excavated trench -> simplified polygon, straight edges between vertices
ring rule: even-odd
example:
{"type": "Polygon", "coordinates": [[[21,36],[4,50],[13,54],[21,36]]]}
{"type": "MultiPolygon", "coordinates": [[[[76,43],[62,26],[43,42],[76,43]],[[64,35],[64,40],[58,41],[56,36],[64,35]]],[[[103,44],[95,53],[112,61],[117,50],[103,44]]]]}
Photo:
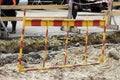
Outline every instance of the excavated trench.
{"type": "MultiPolygon", "coordinates": [[[[39,53],[45,53],[43,52],[44,50],[45,37],[41,36],[37,37],[26,37],[23,42],[24,43],[23,48],[23,59],[25,62],[29,61],[27,62],[34,63],[40,63],[40,62],[43,58],[42,54],[39,55],[39,53]],[[29,58],[31,58],[34,60],[29,60],[29,58]],[[37,60],[39,61],[34,61],[37,60]]],[[[20,48],[20,38],[6,38],[6,40],[0,40],[0,53],[1,57],[0,58],[0,65],[3,66],[5,64],[10,63],[17,62],[19,52],[20,48]]],[[[54,35],[56,36],[49,37],[48,41],[47,48],[48,53],[51,53],[49,54],[47,54],[47,59],[51,59],[50,58],[55,56],[58,52],[59,51],[64,50],[64,51],[61,52],[63,52],[66,50],[65,49],[66,36],[60,35],[54,35]]],[[[85,34],[73,34],[75,35],[70,35],[69,37],[68,44],[69,42],[68,49],[69,47],[71,51],[73,46],[74,47],[82,48],[82,46],[84,51],[85,38],[85,34]]],[[[102,40],[103,34],[101,33],[91,33],[90,35],[89,33],[88,46],[92,46],[91,45],[95,47],[101,48],[102,46],[102,40]]],[[[107,45],[108,44],[119,44],[120,42],[120,32],[110,32],[110,33],[108,32],[106,36],[106,44],[107,42],[106,47],[107,45]]]]}
{"type": "MultiPolygon", "coordinates": [[[[42,36],[38,36],[40,37],[29,37],[25,38],[23,44],[24,42],[23,49],[23,53],[35,52],[39,51],[44,50],[44,42],[45,38],[42,36]]],[[[20,43],[20,38],[15,39],[9,38],[5,40],[0,40],[0,52],[3,53],[19,53],[20,43]]],[[[66,36],[60,35],[56,35],[51,37],[48,39],[47,49],[50,50],[54,50],[52,51],[56,50],[56,51],[62,48],[64,48],[66,39],[66,36]]],[[[85,43],[85,34],[77,34],[73,35],[70,35],[69,38],[68,42],[69,46],[67,47],[71,46],[84,45],[85,43]]],[[[103,34],[101,33],[91,33],[90,35],[89,33],[88,45],[93,45],[102,44],[102,38],[103,34]]],[[[116,32],[108,32],[106,36],[106,43],[116,43],[114,44],[120,43],[120,31],[116,32]]]]}

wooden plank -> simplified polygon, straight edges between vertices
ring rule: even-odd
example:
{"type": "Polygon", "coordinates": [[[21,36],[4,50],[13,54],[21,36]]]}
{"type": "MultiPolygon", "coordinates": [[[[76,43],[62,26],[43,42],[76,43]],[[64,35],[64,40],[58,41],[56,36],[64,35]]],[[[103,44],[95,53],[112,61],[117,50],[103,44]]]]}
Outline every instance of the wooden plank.
{"type": "Polygon", "coordinates": [[[17,6],[9,5],[2,5],[1,4],[0,9],[67,9],[68,7],[68,5],[15,5],[17,6]]]}
{"type": "Polygon", "coordinates": [[[115,16],[120,16],[120,11],[112,11],[112,14],[115,16]]]}
{"type": "MultiPolygon", "coordinates": [[[[22,21],[23,19],[23,17],[2,17],[2,20],[5,21],[22,21]]],[[[50,16],[52,17],[26,17],[29,18],[46,18],[49,19],[47,18],[58,19],[67,19],[67,16],[63,16],[59,17],[55,16],[50,16]]],[[[84,14],[78,14],[78,16],[99,16],[97,15],[102,16],[104,15],[102,14],[96,14],[98,15],[93,14],[89,15],[91,14],[88,15],[84,14]]],[[[120,16],[120,11],[112,11],[112,14],[115,16],[120,16]]],[[[105,10],[105,12],[106,12],[106,11],[105,10]]]]}
{"type": "Polygon", "coordinates": [[[120,6],[120,2],[113,2],[113,6],[120,6]]]}
{"type": "MultiPolygon", "coordinates": [[[[1,4],[0,9],[68,9],[68,5],[15,5],[17,6],[9,5],[2,5],[1,4]]],[[[113,6],[120,6],[120,2],[113,2],[113,6]]]]}
{"type": "MultiPolygon", "coordinates": [[[[2,17],[2,20],[5,21],[22,21],[23,19],[23,17],[2,17]]],[[[52,17],[26,17],[29,18],[35,18],[48,19],[52,19],[50,18],[55,19],[67,19],[67,16],[58,17],[54,16],[50,16],[52,17]]]]}
{"type": "MultiPolygon", "coordinates": [[[[112,10],[112,14],[115,16],[120,16],[120,11],[118,10],[112,10]]],[[[107,11],[108,10],[104,10],[105,14],[107,11]]]]}

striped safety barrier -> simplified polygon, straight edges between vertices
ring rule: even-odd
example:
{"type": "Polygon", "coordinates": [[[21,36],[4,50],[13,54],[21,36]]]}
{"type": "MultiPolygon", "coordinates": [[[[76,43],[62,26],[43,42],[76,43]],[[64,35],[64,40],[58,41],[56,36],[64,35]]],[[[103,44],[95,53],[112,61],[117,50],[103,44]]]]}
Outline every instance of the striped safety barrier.
{"type": "Polygon", "coordinates": [[[25,26],[48,26],[46,25],[53,26],[59,26],[57,27],[66,26],[104,26],[105,22],[105,20],[78,20],[66,19],[62,20],[58,19],[60,20],[56,20],[48,19],[50,20],[46,19],[26,19],[25,24],[25,26]]]}
{"type": "Polygon", "coordinates": [[[28,18],[28,20],[24,15],[23,24],[21,38],[20,44],[20,48],[19,61],[18,66],[19,72],[29,71],[38,70],[54,69],[61,68],[69,68],[73,67],[82,66],[95,65],[100,63],[104,61],[104,52],[105,48],[106,32],[106,21],[105,19],[101,20],[75,20],[69,19],[61,20],[45,19],[32,19],[28,18]],[[24,68],[23,64],[22,64],[23,48],[23,43],[24,37],[25,27],[27,27],[28,26],[32,26],[36,27],[34,26],[46,27],[46,36],[44,44],[44,53],[43,64],[41,68],[24,68]],[[54,66],[46,67],[46,63],[45,65],[46,61],[47,51],[48,35],[48,27],[50,26],[59,27],[63,26],[67,26],[66,36],[65,49],[64,62],[63,66],[54,66]],[[68,43],[69,31],[69,27],[72,26],[77,26],[79,27],[86,26],[86,34],[85,43],[84,56],[84,60],[83,64],[79,64],[67,65],[68,49],[68,43]],[[92,63],[87,63],[87,54],[88,46],[87,48],[88,44],[88,27],[90,26],[103,26],[104,28],[103,36],[102,45],[102,50],[101,54],[102,53],[100,57],[100,60],[96,62],[92,63]]]}

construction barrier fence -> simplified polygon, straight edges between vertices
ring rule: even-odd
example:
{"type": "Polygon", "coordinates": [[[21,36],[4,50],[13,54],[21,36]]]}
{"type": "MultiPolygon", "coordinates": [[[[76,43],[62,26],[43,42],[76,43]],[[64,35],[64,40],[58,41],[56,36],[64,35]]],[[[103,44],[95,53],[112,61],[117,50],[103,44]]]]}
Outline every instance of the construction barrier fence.
{"type": "Polygon", "coordinates": [[[104,52],[105,48],[106,32],[106,19],[100,20],[82,20],[66,19],[61,19],[63,20],[59,19],[58,20],[50,19],[34,19],[26,18],[24,15],[23,22],[22,33],[21,35],[20,46],[19,61],[18,66],[19,72],[29,71],[38,70],[54,69],[61,68],[69,68],[73,67],[82,66],[94,65],[102,63],[104,60],[104,52]],[[29,26],[34,27],[36,26],[41,27],[46,27],[46,33],[44,45],[43,48],[44,46],[44,56],[42,64],[42,67],[38,68],[25,68],[22,63],[23,53],[23,49],[24,43],[23,45],[24,39],[24,35],[26,26],[27,27],[31,27],[29,26]],[[49,27],[48,29],[49,26],[59,27],[63,26],[67,26],[66,36],[65,47],[64,63],[62,66],[51,66],[47,67],[46,64],[47,49],[48,37],[49,32],[48,31],[49,27]],[[85,42],[84,55],[84,59],[83,63],[79,64],[68,65],[67,62],[67,58],[69,53],[68,52],[68,44],[69,34],[69,30],[71,26],[82,27],[82,26],[86,26],[86,33],[85,42]],[[99,59],[99,61],[91,63],[89,63],[87,62],[87,58],[88,42],[88,27],[90,26],[102,26],[104,29],[102,43],[102,48],[101,55],[99,59]]]}

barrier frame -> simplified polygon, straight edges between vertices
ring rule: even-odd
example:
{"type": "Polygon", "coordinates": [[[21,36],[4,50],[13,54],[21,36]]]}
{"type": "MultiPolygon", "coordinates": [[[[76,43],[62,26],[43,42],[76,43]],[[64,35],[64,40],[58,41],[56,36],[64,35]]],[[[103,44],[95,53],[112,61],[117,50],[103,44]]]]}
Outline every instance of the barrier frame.
{"type": "Polygon", "coordinates": [[[100,20],[81,20],[67,19],[61,20],[45,19],[41,20],[43,19],[27,19],[25,15],[26,15],[26,11],[24,11],[23,23],[21,36],[20,45],[20,51],[18,61],[19,61],[18,64],[18,68],[19,72],[31,71],[40,70],[54,69],[61,68],[68,68],[82,66],[94,65],[102,63],[104,60],[104,52],[105,48],[106,32],[106,19],[100,20]],[[27,26],[41,26],[46,27],[46,33],[44,45],[44,53],[43,53],[44,55],[42,67],[38,68],[24,68],[23,64],[22,64],[23,48],[24,34],[26,25],[27,26]],[[48,27],[50,26],[67,26],[66,36],[65,47],[64,63],[64,65],[62,66],[54,66],[46,67],[45,65],[47,53],[47,49],[48,35],[48,27]],[[70,26],[77,26],[81,27],[82,26],[86,26],[86,32],[85,43],[84,56],[84,60],[83,64],[79,64],[67,65],[68,48],[68,43],[69,31],[70,26]],[[103,26],[104,28],[102,43],[102,50],[101,55],[99,59],[99,61],[91,63],[87,63],[87,51],[88,47],[87,49],[88,43],[88,27],[91,26],[103,26]]]}

